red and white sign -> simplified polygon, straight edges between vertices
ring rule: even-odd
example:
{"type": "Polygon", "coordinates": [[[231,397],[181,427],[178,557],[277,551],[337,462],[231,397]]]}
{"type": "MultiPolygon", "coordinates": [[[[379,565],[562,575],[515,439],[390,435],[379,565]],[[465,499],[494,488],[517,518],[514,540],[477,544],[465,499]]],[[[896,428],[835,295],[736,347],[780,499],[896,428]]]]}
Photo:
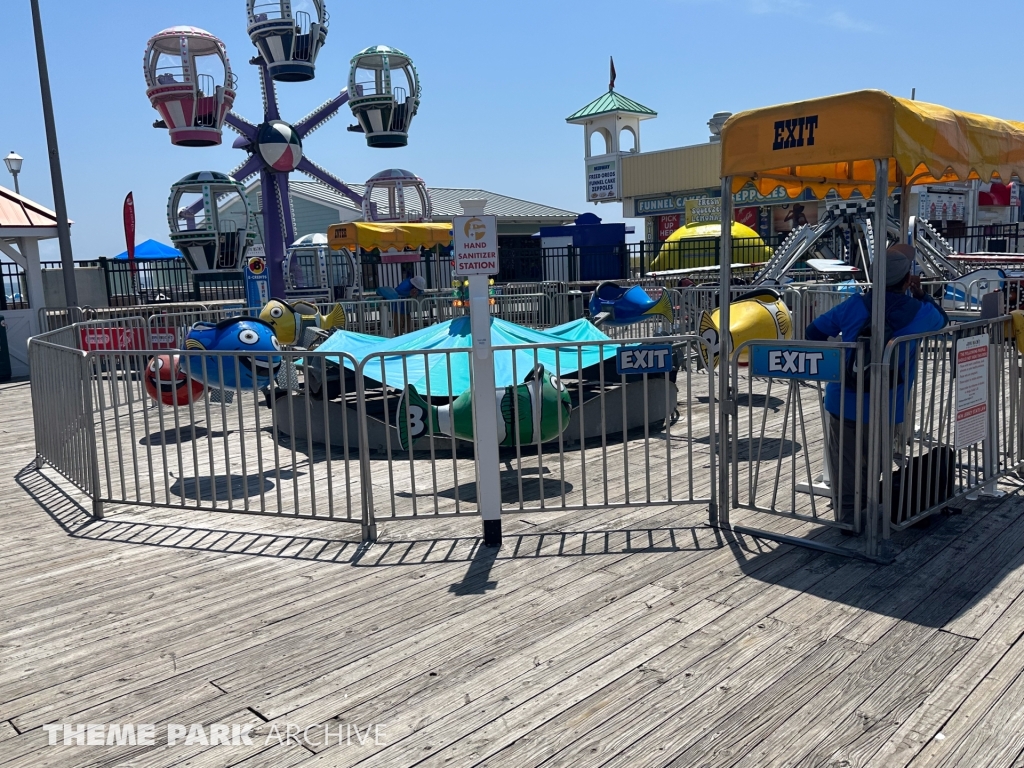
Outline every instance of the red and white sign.
{"type": "Polygon", "coordinates": [[[495,274],[499,272],[497,226],[496,216],[491,215],[454,216],[453,223],[453,243],[455,271],[456,275],[486,275],[495,274]]]}
{"type": "Polygon", "coordinates": [[[956,451],[983,441],[987,437],[988,407],[988,396],[989,338],[987,334],[960,339],[956,344],[956,394],[955,447],[956,451]]]}
{"type": "Polygon", "coordinates": [[[84,327],[80,329],[82,351],[100,351],[117,352],[150,349],[159,350],[176,348],[176,336],[174,330],[169,328],[151,328],[149,348],[146,342],[146,329],[141,327],[84,327]]]}
{"type": "Polygon", "coordinates": [[[663,215],[658,217],[658,236],[659,242],[665,242],[680,226],[680,213],[663,215]]]}

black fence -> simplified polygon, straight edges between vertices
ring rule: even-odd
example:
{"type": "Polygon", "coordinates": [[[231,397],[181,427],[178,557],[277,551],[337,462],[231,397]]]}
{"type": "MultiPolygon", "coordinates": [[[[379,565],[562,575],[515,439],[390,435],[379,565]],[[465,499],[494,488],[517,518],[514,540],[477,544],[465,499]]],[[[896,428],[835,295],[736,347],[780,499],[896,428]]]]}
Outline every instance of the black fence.
{"type": "Polygon", "coordinates": [[[929,223],[940,232],[951,245],[957,253],[1019,253],[1021,245],[1021,223],[982,225],[966,227],[963,222],[951,221],[943,222],[935,221],[929,223]]]}
{"type": "MultiPolygon", "coordinates": [[[[613,246],[594,246],[547,248],[502,247],[499,252],[500,270],[496,278],[496,283],[577,282],[599,282],[605,280],[634,279],[647,276],[652,271],[704,268],[718,266],[721,254],[721,238],[700,238],[667,243],[638,242],[613,246]]],[[[415,261],[402,264],[382,264],[370,262],[361,265],[363,290],[372,291],[383,285],[393,286],[405,278],[415,274],[424,276],[429,289],[444,288],[450,284],[454,265],[449,257],[425,251],[415,261]]],[[[733,238],[733,262],[754,264],[768,261],[772,251],[758,238],[733,238]]]]}
{"type": "Polygon", "coordinates": [[[244,277],[241,272],[229,272],[198,275],[192,273],[184,259],[123,261],[100,258],[98,262],[104,273],[110,306],[127,306],[174,302],[197,302],[221,300],[244,300],[246,296],[244,277]]]}
{"type": "MultiPolygon", "coordinates": [[[[496,283],[524,283],[555,282],[572,283],[644,278],[653,272],[714,267],[720,263],[721,239],[713,236],[662,243],[641,242],[618,245],[550,248],[508,247],[500,248],[500,270],[496,283]]],[[[231,300],[245,301],[246,295],[244,276],[239,272],[193,275],[184,259],[123,261],[102,258],[91,262],[75,262],[80,266],[100,267],[104,274],[110,306],[127,306],[175,302],[231,300]]],[[[393,287],[411,275],[423,275],[430,290],[445,290],[452,285],[454,262],[445,252],[424,250],[411,256],[410,262],[382,263],[379,256],[367,255],[358,267],[364,292],[373,293],[380,287],[393,287]]],[[[1017,253],[1024,244],[1021,240],[1020,224],[988,225],[966,228],[956,221],[937,226],[957,252],[1017,253]]],[[[14,263],[0,262],[1,287],[0,310],[28,308],[27,284],[21,269],[14,263]]],[[[770,259],[772,249],[757,238],[733,238],[733,264],[760,264],[770,259]]],[[[346,256],[335,253],[328,264],[329,292],[335,299],[342,299],[351,269],[346,256]]],[[[43,269],[61,268],[60,261],[43,262],[43,269]]],[[[312,284],[320,278],[310,266],[308,279],[312,284]]],[[[835,249],[841,253],[842,242],[836,241],[835,249]]]]}
{"type": "Polygon", "coordinates": [[[29,308],[27,284],[24,273],[20,266],[12,262],[0,262],[0,283],[3,287],[0,291],[0,311],[23,309],[29,308]]]}

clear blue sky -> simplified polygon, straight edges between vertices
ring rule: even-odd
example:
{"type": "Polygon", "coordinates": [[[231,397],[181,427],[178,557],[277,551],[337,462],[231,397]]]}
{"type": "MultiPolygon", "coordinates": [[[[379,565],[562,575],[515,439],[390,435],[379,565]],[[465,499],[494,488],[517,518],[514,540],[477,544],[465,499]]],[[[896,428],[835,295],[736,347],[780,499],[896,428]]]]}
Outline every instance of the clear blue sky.
{"type": "MultiPolygon", "coordinates": [[[[459,0],[328,1],[332,26],[312,83],[279,85],[284,119],[295,120],[343,88],[352,54],[379,42],[402,48],[415,59],[424,86],[423,101],[406,149],[369,150],[361,136],[344,131],[351,117],[347,111],[308,139],[305,153],[346,180],[359,183],[386,167],[405,167],[436,186],[477,187],[618,220],[619,204],[587,205],[584,200],[582,127],[566,125],[563,118],[607,89],[608,55],[615,55],[619,91],[660,113],[642,126],[643,150],[705,142],[710,115],[868,87],[906,96],[916,87],[918,99],[1021,121],[1024,116],[1012,31],[1024,25],[1024,4],[1016,2],[928,0],[687,0],[466,2],[459,0]]],[[[256,121],[261,99],[254,68],[247,63],[255,50],[246,36],[244,0],[102,1],[40,0],[76,259],[115,254],[125,248],[119,214],[125,193],[134,190],[140,239],[168,240],[165,208],[169,185],[194,170],[231,170],[244,156],[229,146],[235,134],[225,131],[225,147],[199,149],[171,147],[166,133],[149,127],[158,115],[148,104],[141,67],[145,43],[154,32],[180,23],[202,27],[223,38],[240,84],[235,110],[256,121]]],[[[4,5],[0,156],[13,149],[26,158],[20,181],[23,194],[52,206],[28,0],[9,0],[4,5]]],[[[43,255],[57,253],[52,240],[43,255]]],[[[12,186],[4,168],[1,184],[12,186]]]]}

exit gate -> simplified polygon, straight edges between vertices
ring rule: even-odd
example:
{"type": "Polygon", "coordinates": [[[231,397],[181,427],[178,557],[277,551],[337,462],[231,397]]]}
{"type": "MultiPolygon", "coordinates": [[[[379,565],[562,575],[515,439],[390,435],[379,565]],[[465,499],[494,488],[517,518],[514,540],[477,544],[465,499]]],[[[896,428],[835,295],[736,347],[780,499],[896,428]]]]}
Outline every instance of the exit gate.
{"type": "Polygon", "coordinates": [[[853,489],[842,487],[842,472],[829,473],[829,440],[833,439],[834,469],[848,462],[846,479],[864,475],[868,429],[859,405],[854,413],[841,412],[841,418],[861,424],[853,437],[845,430],[830,436],[830,419],[823,406],[826,385],[855,388],[862,395],[855,400],[862,404],[865,378],[863,373],[864,347],[860,344],[801,341],[750,341],[736,348],[729,365],[728,434],[723,436],[722,471],[728,473],[729,500],[720,511],[720,524],[739,533],[846,554],[860,554],[843,546],[839,535],[821,535],[821,526],[864,534],[856,540],[858,547],[877,533],[868,529],[863,512],[867,493],[860,480],[855,480],[853,489]],[[839,494],[854,492],[854,519],[842,521],[828,498],[799,490],[810,488],[828,475],[839,494]],[[850,371],[845,363],[849,350],[856,356],[850,371]]]}

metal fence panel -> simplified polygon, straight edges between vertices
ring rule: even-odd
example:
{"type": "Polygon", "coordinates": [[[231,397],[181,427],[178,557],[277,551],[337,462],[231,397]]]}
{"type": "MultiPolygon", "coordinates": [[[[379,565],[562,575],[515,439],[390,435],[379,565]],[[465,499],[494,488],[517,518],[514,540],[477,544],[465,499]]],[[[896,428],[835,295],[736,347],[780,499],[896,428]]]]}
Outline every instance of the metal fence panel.
{"type": "Polygon", "coordinates": [[[97,485],[96,447],[91,394],[85,366],[85,355],[78,349],[76,328],[68,327],[34,337],[29,344],[29,358],[32,371],[31,387],[37,463],[46,463],[87,494],[94,498],[97,485]]]}
{"type": "Polygon", "coordinates": [[[206,388],[202,394],[187,394],[188,379],[166,387],[182,394],[183,404],[176,407],[148,395],[145,381],[154,374],[152,351],[91,351],[85,363],[97,425],[99,498],[104,503],[156,506],[364,522],[354,384],[351,376],[327,376],[340,359],[353,360],[343,353],[280,352],[281,366],[299,370],[299,387],[281,386],[271,377],[264,388],[252,374],[252,356],[224,352],[175,350],[172,358],[206,388]],[[321,384],[330,378],[330,386],[315,390],[309,385],[314,373],[321,384]]]}

